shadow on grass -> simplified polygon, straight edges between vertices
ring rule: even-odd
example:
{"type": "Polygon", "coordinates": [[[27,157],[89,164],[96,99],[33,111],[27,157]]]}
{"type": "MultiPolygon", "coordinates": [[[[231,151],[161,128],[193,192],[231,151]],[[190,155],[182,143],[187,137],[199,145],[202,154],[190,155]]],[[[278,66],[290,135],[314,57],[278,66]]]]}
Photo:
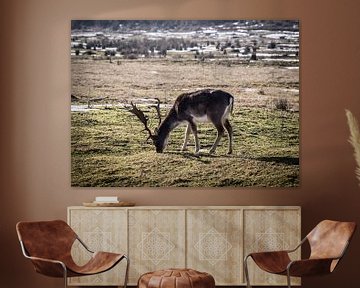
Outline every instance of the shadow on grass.
{"type": "Polygon", "coordinates": [[[163,154],[167,154],[180,156],[186,159],[194,160],[200,162],[207,164],[211,163],[212,158],[213,159],[228,158],[237,158],[237,156],[233,154],[230,155],[226,154],[210,154],[209,152],[201,151],[197,156],[194,152],[186,151],[167,151],[163,154]]]}
{"type": "Polygon", "coordinates": [[[255,160],[267,162],[271,162],[283,164],[290,165],[299,165],[299,158],[297,157],[258,157],[260,158],[255,158],[255,160]]]}

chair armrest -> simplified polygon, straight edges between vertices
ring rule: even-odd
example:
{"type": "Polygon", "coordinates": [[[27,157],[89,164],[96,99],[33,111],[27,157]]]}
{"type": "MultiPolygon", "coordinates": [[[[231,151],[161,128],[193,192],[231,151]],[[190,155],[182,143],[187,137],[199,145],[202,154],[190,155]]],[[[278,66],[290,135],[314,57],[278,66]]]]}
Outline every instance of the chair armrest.
{"type": "Polygon", "coordinates": [[[30,259],[33,264],[35,269],[38,273],[53,277],[66,277],[67,271],[66,265],[61,261],[53,259],[49,259],[45,258],[30,256],[27,252],[22,241],[20,241],[20,243],[24,257],[28,259],[30,259]]]}
{"type": "Polygon", "coordinates": [[[76,235],[76,238],[87,251],[91,253],[96,253],[90,249],[79,237],[80,236],[76,235]]]}
{"type": "Polygon", "coordinates": [[[51,259],[43,258],[39,257],[27,256],[25,257],[33,261],[47,262],[55,264],[59,264],[64,267],[66,267],[64,263],[62,261],[51,259]]]}
{"type": "Polygon", "coordinates": [[[66,277],[67,273],[67,269],[65,264],[61,261],[57,260],[42,258],[38,257],[26,256],[26,258],[30,259],[33,264],[36,271],[37,272],[44,275],[54,277],[66,277]]]}
{"type": "Polygon", "coordinates": [[[245,258],[245,259],[254,254],[258,253],[271,255],[272,254],[286,254],[294,252],[298,249],[306,242],[307,238],[306,237],[301,240],[301,241],[295,248],[286,250],[271,251],[259,252],[253,252],[248,254],[245,258]]]}
{"type": "Polygon", "coordinates": [[[321,258],[317,259],[307,259],[291,261],[287,266],[287,270],[290,276],[297,276],[297,277],[317,275],[326,274],[328,274],[332,272],[332,265],[333,261],[338,261],[339,258],[321,258]]]}
{"type": "Polygon", "coordinates": [[[277,256],[284,255],[288,255],[288,251],[286,250],[280,250],[278,251],[271,251],[257,252],[253,252],[248,254],[247,257],[252,256],[250,257],[255,257],[261,255],[265,256],[266,257],[277,256]]]}

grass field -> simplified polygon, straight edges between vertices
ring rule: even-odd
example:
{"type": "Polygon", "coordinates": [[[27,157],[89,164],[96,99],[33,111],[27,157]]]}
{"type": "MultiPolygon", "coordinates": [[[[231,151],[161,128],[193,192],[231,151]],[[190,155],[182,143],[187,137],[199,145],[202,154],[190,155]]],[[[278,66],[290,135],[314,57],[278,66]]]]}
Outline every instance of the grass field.
{"type": "Polygon", "coordinates": [[[299,185],[299,70],[278,66],[270,66],[257,64],[221,63],[212,62],[200,63],[188,60],[176,62],[173,58],[144,60],[123,60],[111,63],[107,60],[94,60],[86,57],[80,58],[72,57],[72,93],[78,100],[71,105],[92,105],[88,100],[101,98],[100,105],[94,109],[85,109],[71,113],[71,138],[72,186],[92,187],[167,186],[194,186],[201,187],[238,186],[287,187],[299,185]],[[151,127],[156,128],[155,110],[146,106],[146,99],[157,97],[166,105],[161,106],[163,118],[176,97],[186,91],[193,91],[204,88],[216,88],[225,90],[235,97],[234,111],[230,121],[234,130],[233,155],[226,155],[228,140],[225,135],[214,155],[207,154],[216,136],[216,131],[211,124],[199,124],[199,133],[201,152],[199,156],[194,155],[194,137],[190,137],[189,152],[180,152],[185,130],[184,126],[176,128],[171,134],[165,153],[157,154],[151,142],[145,143],[147,136],[141,123],[122,106],[131,101],[136,102],[152,121],[151,127]],[[284,109],[276,109],[275,101],[282,99],[289,105],[284,109]]]}

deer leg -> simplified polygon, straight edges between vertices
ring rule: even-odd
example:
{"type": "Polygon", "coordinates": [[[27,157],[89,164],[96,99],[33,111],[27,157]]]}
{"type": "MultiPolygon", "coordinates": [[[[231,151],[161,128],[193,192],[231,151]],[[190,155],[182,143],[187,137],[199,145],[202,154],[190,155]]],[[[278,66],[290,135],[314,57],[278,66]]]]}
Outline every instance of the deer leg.
{"type": "Polygon", "coordinates": [[[224,130],[225,130],[222,124],[216,126],[217,130],[217,137],[214,143],[209,151],[210,154],[214,153],[219,143],[221,138],[224,134],[224,130]]]}
{"type": "Polygon", "coordinates": [[[184,140],[183,145],[181,150],[184,151],[188,150],[187,149],[187,144],[189,136],[191,131],[191,127],[190,124],[188,124],[186,130],[184,140]]]}
{"type": "Polygon", "coordinates": [[[200,146],[198,137],[197,132],[197,127],[195,123],[191,121],[189,121],[189,125],[191,129],[191,130],[193,133],[195,140],[195,154],[197,155],[199,154],[200,146]]]}
{"type": "Polygon", "coordinates": [[[232,150],[233,134],[232,127],[228,119],[226,119],[224,123],[224,125],[228,133],[229,145],[227,154],[232,154],[232,150]]]}

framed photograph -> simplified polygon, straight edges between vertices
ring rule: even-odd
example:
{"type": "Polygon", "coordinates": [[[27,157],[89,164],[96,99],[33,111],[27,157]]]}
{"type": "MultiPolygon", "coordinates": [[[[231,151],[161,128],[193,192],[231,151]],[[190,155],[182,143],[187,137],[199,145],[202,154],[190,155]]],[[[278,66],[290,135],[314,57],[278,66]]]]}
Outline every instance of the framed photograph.
{"type": "Polygon", "coordinates": [[[72,20],[71,28],[71,185],[79,187],[251,187],[289,187],[298,186],[300,182],[299,139],[299,51],[299,20],[72,20]]]}

